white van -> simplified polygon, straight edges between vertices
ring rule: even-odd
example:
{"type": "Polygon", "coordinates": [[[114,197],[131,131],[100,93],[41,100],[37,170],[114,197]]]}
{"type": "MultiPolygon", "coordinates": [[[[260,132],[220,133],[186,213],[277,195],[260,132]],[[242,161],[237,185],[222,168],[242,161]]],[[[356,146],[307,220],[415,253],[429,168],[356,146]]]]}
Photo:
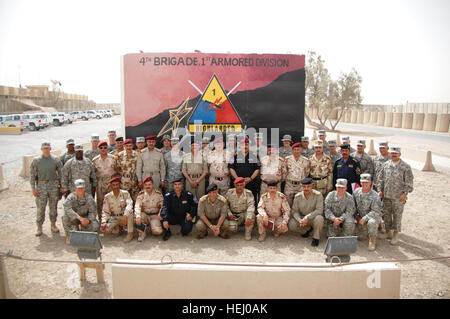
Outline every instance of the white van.
{"type": "Polygon", "coordinates": [[[21,118],[21,114],[14,114],[10,115],[6,115],[5,118],[5,119],[3,122],[5,127],[18,127],[22,129],[20,130],[23,130],[24,124],[23,120],[21,118]]]}

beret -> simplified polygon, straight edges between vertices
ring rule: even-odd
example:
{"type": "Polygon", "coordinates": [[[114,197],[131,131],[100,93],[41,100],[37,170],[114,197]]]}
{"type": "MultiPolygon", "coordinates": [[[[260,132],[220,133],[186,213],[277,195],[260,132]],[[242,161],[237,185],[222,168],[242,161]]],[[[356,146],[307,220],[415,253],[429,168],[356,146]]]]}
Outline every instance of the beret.
{"type": "Polygon", "coordinates": [[[171,180],[172,183],[179,182],[183,182],[183,178],[181,177],[177,178],[175,178],[171,180]]]}
{"type": "Polygon", "coordinates": [[[149,181],[152,181],[152,176],[150,176],[146,177],[143,181],[143,183],[145,183],[149,181]]]}
{"type": "Polygon", "coordinates": [[[349,150],[350,149],[350,145],[348,144],[343,144],[341,145],[340,146],[341,150],[344,149],[348,149],[349,150]]]}
{"type": "Polygon", "coordinates": [[[306,178],[305,178],[301,180],[301,184],[306,185],[312,184],[312,178],[308,177],[306,178]]]}
{"type": "Polygon", "coordinates": [[[237,184],[245,181],[245,179],[243,177],[239,177],[234,180],[234,184],[237,184]]]}
{"type": "Polygon", "coordinates": [[[107,146],[108,145],[106,141],[103,141],[99,143],[98,146],[99,147],[103,146],[107,146]]]}
{"type": "Polygon", "coordinates": [[[156,135],[148,135],[147,137],[146,135],[146,140],[156,140],[156,135]]]}
{"type": "Polygon", "coordinates": [[[278,184],[278,182],[274,180],[272,181],[267,182],[267,185],[270,186],[277,186],[278,184]]]}
{"type": "Polygon", "coordinates": [[[121,182],[121,178],[120,177],[116,177],[111,179],[110,178],[109,183],[117,182],[121,182]]]}
{"type": "Polygon", "coordinates": [[[213,183],[214,184],[211,184],[207,187],[206,192],[209,193],[209,192],[217,190],[218,188],[217,184],[213,183]]]}
{"type": "Polygon", "coordinates": [[[118,137],[114,140],[117,142],[118,141],[123,141],[124,140],[123,137],[118,137]]]}
{"type": "Polygon", "coordinates": [[[124,145],[129,144],[133,144],[133,143],[132,139],[129,138],[124,141],[124,145]]]}
{"type": "Polygon", "coordinates": [[[294,143],[291,147],[292,149],[298,147],[302,147],[302,144],[299,142],[294,143]]]}

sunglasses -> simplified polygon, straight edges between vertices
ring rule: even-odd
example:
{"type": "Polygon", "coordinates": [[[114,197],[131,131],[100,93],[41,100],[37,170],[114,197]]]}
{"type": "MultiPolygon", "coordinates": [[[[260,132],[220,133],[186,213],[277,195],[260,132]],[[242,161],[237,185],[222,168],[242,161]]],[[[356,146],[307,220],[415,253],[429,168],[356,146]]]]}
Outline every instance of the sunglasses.
{"type": "Polygon", "coordinates": [[[106,146],[103,146],[99,147],[99,149],[107,149],[107,147],[106,146]]]}

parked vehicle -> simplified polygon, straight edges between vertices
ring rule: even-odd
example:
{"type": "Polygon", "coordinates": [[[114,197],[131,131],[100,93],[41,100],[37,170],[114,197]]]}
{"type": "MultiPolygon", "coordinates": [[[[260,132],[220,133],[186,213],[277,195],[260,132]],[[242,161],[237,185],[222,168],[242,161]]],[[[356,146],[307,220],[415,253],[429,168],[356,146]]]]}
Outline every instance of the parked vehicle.
{"type": "Polygon", "coordinates": [[[76,119],[89,120],[90,117],[89,116],[86,112],[82,111],[74,111],[70,113],[74,115],[78,118],[76,119]]]}
{"type": "Polygon", "coordinates": [[[32,113],[34,114],[29,114],[28,124],[28,128],[30,131],[34,131],[45,128],[45,124],[44,123],[40,117],[40,113],[32,113]]]}
{"type": "Polygon", "coordinates": [[[55,126],[60,126],[64,124],[65,123],[66,115],[65,113],[60,112],[58,113],[53,113],[51,114],[52,120],[52,124],[55,126]]]}
{"type": "Polygon", "coordinates": [[[6,125],[4,124],[6,117],[6,115],[0,115],[0,127],[4,127],[6,125]]]}
{"type": "Polygon", "coordinates": [[[67,123],[71,124],[77,120],[77,116],[75,114],[69,113],[71,114],[67,113],[66,114],[66,119],[67,123]]]}
{"type": "Polygon", "coordinates": [[[21,119],[21,115],[19,114],[13,114],[11,115],[6,115],[4,120],[3,122],[5,127],[18,127],[22,130],[23,130],[24,124],[23,120],[21,119]]]}
{"type": "Polygon", "coordinates": [[[88,114],[92,117],[91,118],[101,119],[102,117],[102,115],[95,110],[88,110],[87,113],[88,114]]]}

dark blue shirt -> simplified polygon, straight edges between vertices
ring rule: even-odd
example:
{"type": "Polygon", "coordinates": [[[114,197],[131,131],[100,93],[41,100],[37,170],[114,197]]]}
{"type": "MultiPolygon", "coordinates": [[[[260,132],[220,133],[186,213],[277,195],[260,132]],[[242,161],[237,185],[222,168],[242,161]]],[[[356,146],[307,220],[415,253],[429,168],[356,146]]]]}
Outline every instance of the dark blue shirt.
{"type": "Polygon", "coordinates": [[[361,170],[359,161],[350,155],[348,159],[345,163],[344,158],[341,158],[335,162],[333,169],[333,186],[336,190],[335,184],[337,179],[343,178],[347,179],[347,191],[352,195],[352,190],[351,183],[358,183],[360,186],[360,178],[361,170]]]}
{"type": "Polygon", "coordinates": [[[174,191],[169,192],[164,195],[163,207],[160,214],[164,221],[168,221],[168,215],[172,216],[179,220],[184,220],[187,212],[193,218],[197,215],[197,211],[198,201],[190,191],[182,190],[179,198],[174,191]]]}

